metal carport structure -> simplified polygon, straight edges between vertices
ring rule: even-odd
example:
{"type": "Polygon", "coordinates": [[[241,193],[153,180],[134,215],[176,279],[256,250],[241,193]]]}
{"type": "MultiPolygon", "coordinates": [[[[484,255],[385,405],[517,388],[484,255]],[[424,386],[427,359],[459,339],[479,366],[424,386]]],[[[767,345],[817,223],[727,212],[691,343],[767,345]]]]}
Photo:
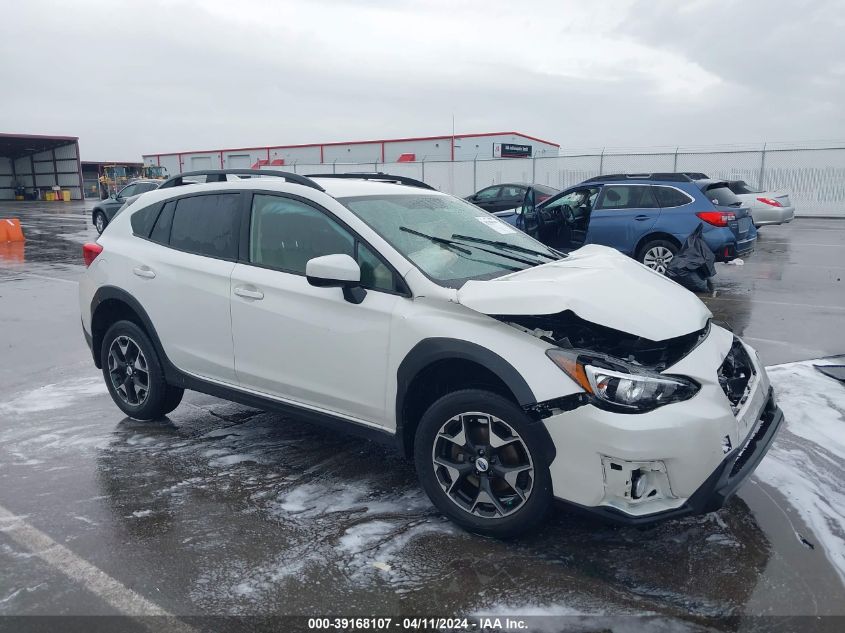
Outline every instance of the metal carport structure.
{"type": "Polygon", "coordinates": [[[51,191],[55,187],[70,191],[71,199],[82,200],[82,176],[78,137],[23,134],[0,133],[0,200],[14,200],[16,188],[23,187],[27,199],[42,198],[45,191],[51,191]]]}

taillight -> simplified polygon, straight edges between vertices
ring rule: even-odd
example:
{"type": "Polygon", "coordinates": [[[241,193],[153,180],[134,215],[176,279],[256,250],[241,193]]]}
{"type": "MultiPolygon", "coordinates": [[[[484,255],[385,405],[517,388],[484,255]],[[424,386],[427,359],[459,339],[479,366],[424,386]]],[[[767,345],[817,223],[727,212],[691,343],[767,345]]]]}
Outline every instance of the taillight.
{"type": "Polygon", "coordinates": [[[100,253],[103,251],[103,247],[96,243],[85,243],[83,246],[83,259],[86,267],[89,267],[100,253]]]}
{"type": "Polygon", "coordinates": [[[714,226],[721,227],[727,227],[729,222],[735,221],[736,217],[734,213],[730,212],[713,211],[697,212],[697,216],[702,220],[714,226]]]}
{"type": "Polygon", "coordinates": [[[765,204],[776,207],[782,207],[782,204],[777,200],[765,197],[758,197],[757,200],[765,204]]]}

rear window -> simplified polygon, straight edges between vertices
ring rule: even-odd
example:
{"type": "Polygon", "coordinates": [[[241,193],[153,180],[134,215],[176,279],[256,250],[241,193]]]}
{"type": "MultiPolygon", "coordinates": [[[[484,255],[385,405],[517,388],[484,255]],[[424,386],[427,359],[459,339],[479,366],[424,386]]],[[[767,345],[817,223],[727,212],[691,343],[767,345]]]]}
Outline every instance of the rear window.
{"type": "Polygon", "coordinates": [[[713,204],[719,206],[741,206],[741,200],[726,186],[722,183],[714,185],[706,186],[704,189],[704,193],[713,204]]]}
{"type": "Polygon", "coordinates": [[[170,247],[205,256],[227,259],[236,259],[239,233],[240,195],[236,194],[219,194],[196,196],[178,200],[174,214],[170,234],[170,247]]]}
{"type": "Polygon", "coordinates": [[[553,188],[548,186],[542,185],[534,185],[534,188],[539,194],[551,196],[559,193],[559,190],[553,188]]]}

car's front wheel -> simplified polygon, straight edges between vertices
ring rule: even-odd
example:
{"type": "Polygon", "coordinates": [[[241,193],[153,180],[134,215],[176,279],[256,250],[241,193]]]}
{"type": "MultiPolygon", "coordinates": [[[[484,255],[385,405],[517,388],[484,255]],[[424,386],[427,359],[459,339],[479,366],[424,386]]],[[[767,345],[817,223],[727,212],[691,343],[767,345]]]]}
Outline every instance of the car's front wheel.
{"type": "Polygon", "coordinates": [[[174,409],[181,402],[182,390],[167,385],[157,353],[148,336],[139,326],[132,322],[124,320],[115,323],[107,331],[103,339],[100,353],[103,373],[108,390],[115,404],[130,417],[143,421],[157,419],[174,409]]]}
{"type": "Polygon", "coordinates": [[[552,497],[551,477],[544,447],[544,435],[540,432],[539,423],[534,422],[515,404],[499,395],[483,390],[472,389],[454,392],[439,399],[425,412],[417,429],[415,441],[415,463],[422,486],[436,507],[457,524],[472,532],[500,538],[512,537],[537,526],[549,508],[552,497]]]}
{"type": "Polygon", "coordinates": [[[679,249],[674,243],[667,240],[653,240],[642,246],[639,252],[638,259],[643,264],[661,274],[665,274],[669,264],[675,256],[679,249]]]}
{"type": "Polygon", "coordinates": [[[101,211],[97,211],[94,216],[94,225],[99,234],[102,234],[108,223],[105,213],[101,211]]]}

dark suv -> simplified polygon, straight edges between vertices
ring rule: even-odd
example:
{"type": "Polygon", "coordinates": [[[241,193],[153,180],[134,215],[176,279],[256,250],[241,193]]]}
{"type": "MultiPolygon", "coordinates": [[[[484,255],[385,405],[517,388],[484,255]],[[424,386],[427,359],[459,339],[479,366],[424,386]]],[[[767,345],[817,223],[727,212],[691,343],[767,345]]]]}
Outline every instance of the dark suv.
{"type": "Polygon", "coordinates": [[[92,210],[92,222],[100,235],[119,210],[129,198],[157,189],[164,181],[158,180],[138,179],[128,184],[118,191],[107,198],[97,203],[92,210]]]}
{"type": "Polygon", "coordinates": [[[662,273],[685,240],[700,223],[704,225],[703,238],[713,251],[718,261],[727,261],[750,254],[754,249],[756,234],[749,211],[724,181],[709,179],[692,180],[687,174],[673,173],[655,174],[616,174],[591,178],[543,202],[537,203],[528,194],[517,225],[531,235],[556,248],[570,251],[587,243],[611,246],[662,273]]]}

